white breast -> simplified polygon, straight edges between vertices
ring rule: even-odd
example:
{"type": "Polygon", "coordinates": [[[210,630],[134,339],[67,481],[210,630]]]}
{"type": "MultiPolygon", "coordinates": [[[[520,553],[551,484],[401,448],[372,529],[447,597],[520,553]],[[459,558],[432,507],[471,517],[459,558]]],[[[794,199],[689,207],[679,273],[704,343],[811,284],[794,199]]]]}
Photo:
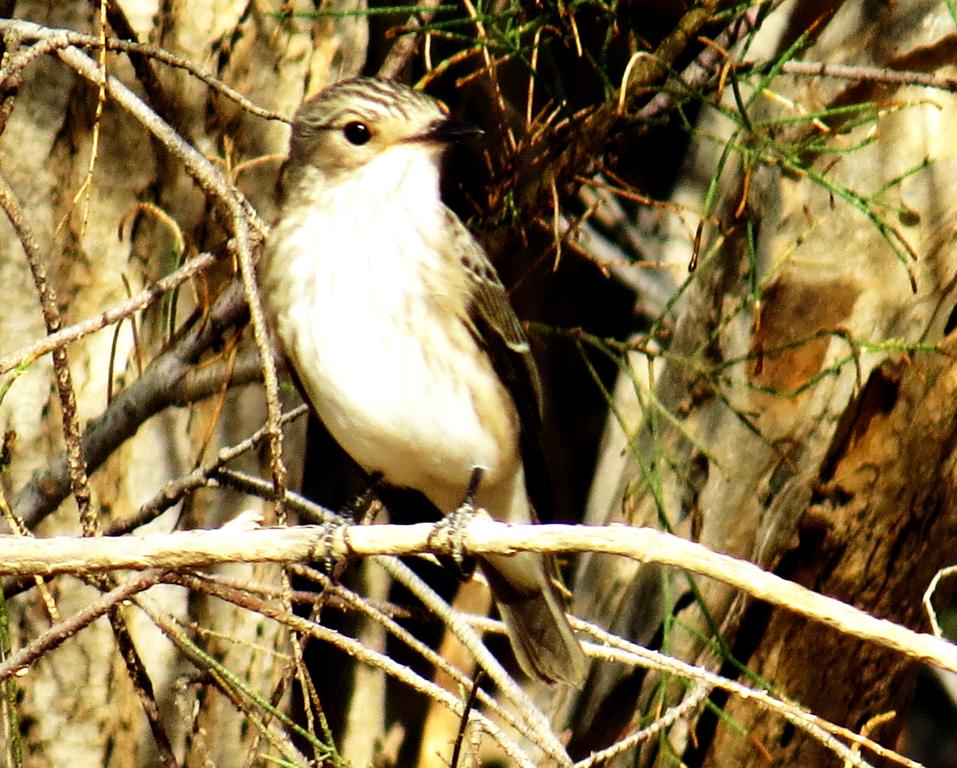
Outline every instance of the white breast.
{"type": "Polygon", "coordinates": [[[513,403],[463,321],[463,286],[458,259],[441,252],[442,237],[434,237],[444,218],[433,168],[429,173],[410,166],[388,178],[398,185],[369,194],[368,178],[357,177],[324,192],[305,216],[284,216],[273,235],[263,274],[264,297],[283,347],[319,415],[336,440],[367,470],[382,472],[388,482],[421,490],[446,512],[461,502],[474,466],[486,469],[483,485],[489,490],[520,472],[516,415],[513,403]]]}

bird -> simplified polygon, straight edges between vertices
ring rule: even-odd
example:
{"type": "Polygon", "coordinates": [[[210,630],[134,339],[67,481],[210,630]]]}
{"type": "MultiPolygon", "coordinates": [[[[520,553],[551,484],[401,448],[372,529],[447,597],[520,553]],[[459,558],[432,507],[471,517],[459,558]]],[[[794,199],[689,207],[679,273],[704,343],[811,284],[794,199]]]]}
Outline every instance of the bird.
{"type": "MultiPolygon", "coordinates": [[[[363,470],[392,486],[420,491],[443,515],[458,509],[472,486],[475,505],[500,520],[523,524],[538,520],[530,494],[545,481],[541,433],[542,388],[528,340],[496,272],[480,244],[440,196],[441,160],[449,144],[482,133],[476,127],[450,118],[444,103],[396,81],[362,77],[336,82],[304,102],[293,118],[282,204],[258,268],[262,298],[276,342],[312,409],[335,439],[363,470]]],[[[477,562],[488,581],[520,667],[532,679],[581,685],[586,671],[585,656],[564,611],[552,557],[524,551],[510,555],[482,555],[477,562]]]]}

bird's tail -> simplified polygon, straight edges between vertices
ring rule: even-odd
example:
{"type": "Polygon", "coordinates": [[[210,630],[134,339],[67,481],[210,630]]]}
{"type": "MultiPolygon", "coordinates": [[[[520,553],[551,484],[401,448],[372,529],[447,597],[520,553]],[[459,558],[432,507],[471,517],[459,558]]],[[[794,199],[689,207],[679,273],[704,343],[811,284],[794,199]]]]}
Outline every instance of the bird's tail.
{"type": "Polygon", "coordinates": [[[479,563],[490,585],[510,638],[512,648],[521,667],[527,675],[549,682],[563,682],[576,686],[583,684],[587,668],[585,656],[579,643],[573,633],[554,586],[546,574],[546,559],[540,554],[527,552],[508,556],[485,556],[479,563]]]}

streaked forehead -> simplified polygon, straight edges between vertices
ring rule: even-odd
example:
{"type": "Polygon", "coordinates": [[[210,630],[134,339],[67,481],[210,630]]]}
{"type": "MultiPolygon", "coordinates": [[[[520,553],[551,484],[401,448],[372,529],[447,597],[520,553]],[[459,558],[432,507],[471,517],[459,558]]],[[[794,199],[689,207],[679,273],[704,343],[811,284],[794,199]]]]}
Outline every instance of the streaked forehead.
{"type": "Polygon", "coordinates": [[[440,114],[445,112],[439,102],[402,84],[368,78],[358,78],[334,84],[303,104],[296,116],[295,122],[315,128],[338,126],[355,119],[371,121],[388,116],[400,117],[410,120],[425,113],[440,114]]]}

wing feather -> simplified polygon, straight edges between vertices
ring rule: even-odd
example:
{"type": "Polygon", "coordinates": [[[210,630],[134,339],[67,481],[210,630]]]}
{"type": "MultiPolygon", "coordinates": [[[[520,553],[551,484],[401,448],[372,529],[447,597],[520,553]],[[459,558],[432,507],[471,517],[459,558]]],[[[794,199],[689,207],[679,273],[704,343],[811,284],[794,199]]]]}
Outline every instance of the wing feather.
{"type": "Polygon", "coordinates": [[[494,369],[515,403],[521,426],[520,444],[526,477],[526,487],[534,510],[540,519],[550,519],[552,507],[551,490],[544,454],[542,429],[543,397],[540,375],[527,337],[506,293],[505,288],[483,250],[457,217],[450,212],[450,226],[457,230],[453,240],[462,248],[459,257],[467,272],[469,302],[467,322],[475,338],[488,355],[494,369]]]}

